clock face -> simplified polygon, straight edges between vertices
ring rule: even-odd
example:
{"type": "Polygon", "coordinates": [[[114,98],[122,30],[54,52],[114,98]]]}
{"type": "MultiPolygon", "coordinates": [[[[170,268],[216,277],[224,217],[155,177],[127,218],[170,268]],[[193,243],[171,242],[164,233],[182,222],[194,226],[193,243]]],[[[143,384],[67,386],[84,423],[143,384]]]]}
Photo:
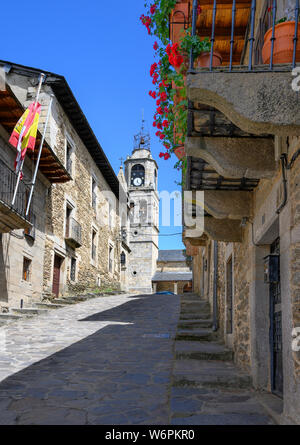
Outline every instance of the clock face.
{"type": "Polygon", "coordinates": [[[133,184],[135,186],[141,186],[142,184],[142,179],[140,177],[136,177],[135,179],[134,177],[133,184]]]}

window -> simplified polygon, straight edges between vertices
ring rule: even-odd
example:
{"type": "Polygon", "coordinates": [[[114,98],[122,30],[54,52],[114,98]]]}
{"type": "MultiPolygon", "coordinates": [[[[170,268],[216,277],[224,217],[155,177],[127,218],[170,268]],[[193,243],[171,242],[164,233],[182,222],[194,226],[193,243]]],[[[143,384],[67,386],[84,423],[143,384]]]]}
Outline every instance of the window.
{"type": "Polygon", "coordinates": [[[157,190],[157,170],[155,170],[155,182],[154,187],[155,185],[155,190],[157,190]]]}
{"type": "Polygon", "coordinates": [[[76,260],[73,256],[71,259],[71,263],[70,276],[71,281],[76,281],[76,260]]]}
{"type": "Polygon", "coordinates": [[[67,142],[66,151],[66,168],[69,174],[72,175],[72,147],[69,142],[67,142]]]}
{"type": "Polygon", "coordinates": [[[73,210],[71,206],[67,204],[66,207],[66,227],[65,225],[66,238],[68,238],[70,234],[70,220],[72,212],[72,210],[73,210]]]}
{"type": "Polygon", "coordinates": [[[113,256],[114,250],[112,246],[109,246],[109,272],[112,273],[113,271],[113,256]]]}
{"type": "Polygon", "coordinates": [[[30,281],[31,269],[31,264],[33,262],[29,259],[25,257],[23,259],[23,277],[22,275],[23,280],[28,282],[30,281]]]}
{"type": "Polygon", "coordinates": [[[92,178],[92,207],[95,211],[97,208],[97,201],[96,186],[97,186],[96,182],[94,178],[92,178]]]}
{"type": "Polygon", "coordinates": [[[96,240],[97,232],[94,230],[92,230],[92,249],[91,254],[93,262],[94,261],[96,260],[96,255],[97,251],[96,240]]]}

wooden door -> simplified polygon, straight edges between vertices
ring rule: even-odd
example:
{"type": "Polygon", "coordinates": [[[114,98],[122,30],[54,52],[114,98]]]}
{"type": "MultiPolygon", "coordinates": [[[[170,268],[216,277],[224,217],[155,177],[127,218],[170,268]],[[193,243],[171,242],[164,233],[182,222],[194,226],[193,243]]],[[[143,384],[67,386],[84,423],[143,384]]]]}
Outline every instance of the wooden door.
{"type": "Polygon", "coordinates": [[[57,255],[55,255],[54,260],[53,279],[53,287],[52,291],[58,298],[59,293],[60,279],[60,272],[62,260],[62,258],[57,255]]]}

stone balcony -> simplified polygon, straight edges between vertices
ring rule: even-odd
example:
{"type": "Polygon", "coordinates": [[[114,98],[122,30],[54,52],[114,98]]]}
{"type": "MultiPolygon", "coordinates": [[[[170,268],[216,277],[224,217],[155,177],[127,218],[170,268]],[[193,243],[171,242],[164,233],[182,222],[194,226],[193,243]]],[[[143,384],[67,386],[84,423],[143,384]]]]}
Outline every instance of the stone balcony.
{"type": "Polygon", "coordinates": [[[298,135],[300,127],[300,112],[298,104],[298,94],[292,88],[292,82],[294,78],[291,73],[291,64],[276,66],[276,71],[269,71],[266,65],[258,66],[252,71],[248,71],[245,66],[235,67],[235,72],[230,72],[222,67],[216,68],[211,72],[206,69],[197,69],[187,76],[187,94],[189,100],[213,107],[224,114],[232,123],[244,131],[256,135],[267,134],[280,136],[293,135],[298,135]]]}
{"type": "Polygon", "coordinates": [[[81,225],[73,218],[71,216],[68,220],[68,224],[67,226],[65,240],[67,244],[74,248],[78,248],[81,247],[82,243],[82,230],[81,225]]]}

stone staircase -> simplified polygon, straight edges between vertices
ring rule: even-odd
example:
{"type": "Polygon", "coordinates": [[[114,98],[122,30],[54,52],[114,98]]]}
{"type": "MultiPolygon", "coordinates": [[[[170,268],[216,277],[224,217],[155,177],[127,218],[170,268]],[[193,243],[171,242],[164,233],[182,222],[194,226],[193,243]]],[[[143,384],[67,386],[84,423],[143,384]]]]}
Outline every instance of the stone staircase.
{"type": "Polygon", "coordinates": [[[20,320],[25,319],[44,314],[51,310],[56,310],[96,298],[108,296],[117,294],[111,292],[110,293],[100,294],[90,293],[68,297],[63,297],[54,299],[47,296],[44,301],[35,303],[32,308],[10,308],[8,312],[4,313],[0,313],[0,328],[9,324],[20,320]]]}
{"type": "Polygon", "coordinates": [[[210,307],[209,303],[194,294],[186,294],[181,297],[181,312],[175,342],[175,357],[170,401],[171,409],[171,423],[181,425],[209,424],[252,425],[273,423],[255,396],[250,376],[237,368],[233,362],[233,352],[218,340],[217,334],[213,332],[210,307]]]}

